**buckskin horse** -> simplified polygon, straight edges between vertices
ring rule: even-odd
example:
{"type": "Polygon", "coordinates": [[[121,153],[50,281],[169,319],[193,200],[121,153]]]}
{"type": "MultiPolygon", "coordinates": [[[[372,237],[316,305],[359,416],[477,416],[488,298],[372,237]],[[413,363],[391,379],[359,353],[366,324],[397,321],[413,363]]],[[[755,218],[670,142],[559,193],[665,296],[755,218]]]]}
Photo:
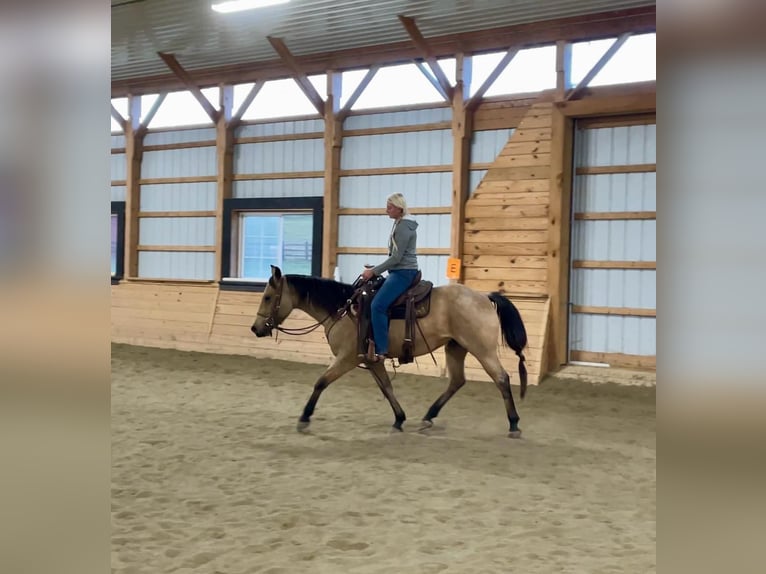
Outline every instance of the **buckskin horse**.
{"type": "MultiPolygon", "coordinates": [[[[523,350],[527,343],[526,330],[517,308],[501,293],[481,294],[461,284],[451,284],[432,288],[430,312],[418,320],[418,336],[414,342],[414,356],[420,356],[444,346],[449,383],[447,388],[430,407],[423,418],[420,430],[432,427],[432,421],[450,399],[466,382],[464,368],[466,353],[472,354],[492,379],[502,395],[509,423],[509,437],[518,438],[522,435],[518,423],[520,419],[515,406],[508,375],[498,358],[498,328],[506,342],[519,356],[520,398],[524,398],[527,385],[527,375],[523,350]]],[[[323,326],[334,360],[317,381],[296,426],[300,432],[307,429],[319,398],[330,384],[359,365],[357,338],[357,320],[353,313],[346,312],[356,290],[355,286],[313,276],[284,275],[278,267],[271,266],[272,274],[265,288],[252,330],[257,337],[270,336],[275,329],[292,334],[299,334],[308,330],[290,330],[279,326],[294,309],[299,309],[317,321],[310,329],[323,326]]],[[[383,362],[366,364],[393,410],[395,417],[394,428],[401,431],[406,416],[395,395],[383,362]]],[[[397,359],[404,339],[404,320],[391,320],[390,325],[390,356],[397,359]]]]}

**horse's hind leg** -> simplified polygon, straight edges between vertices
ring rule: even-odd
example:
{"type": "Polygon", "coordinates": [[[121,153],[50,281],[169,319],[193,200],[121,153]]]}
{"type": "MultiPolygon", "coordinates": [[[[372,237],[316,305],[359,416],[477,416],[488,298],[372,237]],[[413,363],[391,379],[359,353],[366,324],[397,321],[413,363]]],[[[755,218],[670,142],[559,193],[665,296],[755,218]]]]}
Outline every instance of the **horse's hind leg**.
{"type": "Polygon", "coordinates": [[[382,362],[369,365],[369,369],[384,396],[385,396],[392,408],[395,416],[395,420],[393,427],[400,431],[402,430],[402,425],[406,419],[405,413],[395,396],[393,391],[393,387],[387,372],[383,363],[382,362]]]}
{"type": "Polygon", "coordinates": [[[450,340],[445,347],[446,363],[447,370],[449,377],[449,384],[447,389],[437,399],[430,407],[423,419],[423,425],[420,430],[432,427],[432,419],[437,417],[440,411],[450,399],[466,382],[465,377],[464,365],[467,352],[466,349],[453,340],[450,340]]]}
{"type": "Polygon", "coordinates": [[[303,431],[307,429],[310,424],[310,419],[314,412],[318,400],[323,391],[333,382],[356,366],[356,359],[342,358],[337,357],[334,361],[316,382],[311,396],[305,406],[297,426],[297,431],[303,431]]]}
{"type": "Polygon", "coordinates": [[[520,438],[521,434],[521,430],[518,426],[520,418],[517,412],[511,390],[510,382],[510,378],[497,357],[496,352],[487,357],[477,357],[485,370],[493,380],[500,391],[504,401],[509,423],[509,437],[514,438],[520,438]]]}

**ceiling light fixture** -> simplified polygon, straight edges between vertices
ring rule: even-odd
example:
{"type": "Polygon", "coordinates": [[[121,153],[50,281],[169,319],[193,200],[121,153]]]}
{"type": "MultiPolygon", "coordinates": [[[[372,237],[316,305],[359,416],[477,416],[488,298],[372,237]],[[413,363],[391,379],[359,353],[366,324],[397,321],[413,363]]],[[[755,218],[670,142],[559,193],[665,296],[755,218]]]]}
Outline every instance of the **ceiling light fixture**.
{"type": "Polygon", "coordinates": [[[254,9],[288,3],[290,0],[231,0],[229,1],[221,2],[211,5],[212,10],[221,13],[228,13],[254,9]]]}

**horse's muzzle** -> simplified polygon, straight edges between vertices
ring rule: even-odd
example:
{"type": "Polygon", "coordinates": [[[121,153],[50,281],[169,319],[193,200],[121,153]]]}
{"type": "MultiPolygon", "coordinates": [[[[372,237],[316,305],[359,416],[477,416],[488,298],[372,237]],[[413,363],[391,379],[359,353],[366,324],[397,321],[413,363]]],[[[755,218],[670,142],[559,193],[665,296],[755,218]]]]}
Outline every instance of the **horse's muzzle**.
{"type": "Polygon", "coordinates": [[[255,324],[251,327],[251,331],[258,337],[263,337],[272,335],[272,330],[265,326],[258,328],[255,324]]]}

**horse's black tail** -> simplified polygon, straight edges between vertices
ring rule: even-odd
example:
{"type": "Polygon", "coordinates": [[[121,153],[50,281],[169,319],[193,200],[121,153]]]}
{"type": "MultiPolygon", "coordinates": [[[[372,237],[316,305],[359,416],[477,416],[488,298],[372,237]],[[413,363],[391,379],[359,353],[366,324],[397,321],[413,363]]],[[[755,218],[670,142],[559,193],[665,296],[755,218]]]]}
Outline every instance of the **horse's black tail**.
{"type": "Polygon", "coordinates": [[[527,386],[527,373],[525,365],[525,358],[522,351],[527,346],[527,337],[526,330],[519,312],[511,301],[498,292],[493,292],[487,296],[496,306],[497,313],[500,321],[501,331],[505,341],[516,353],[519,358],[520,394],[521,398],[524,398],[527,386]]]}

